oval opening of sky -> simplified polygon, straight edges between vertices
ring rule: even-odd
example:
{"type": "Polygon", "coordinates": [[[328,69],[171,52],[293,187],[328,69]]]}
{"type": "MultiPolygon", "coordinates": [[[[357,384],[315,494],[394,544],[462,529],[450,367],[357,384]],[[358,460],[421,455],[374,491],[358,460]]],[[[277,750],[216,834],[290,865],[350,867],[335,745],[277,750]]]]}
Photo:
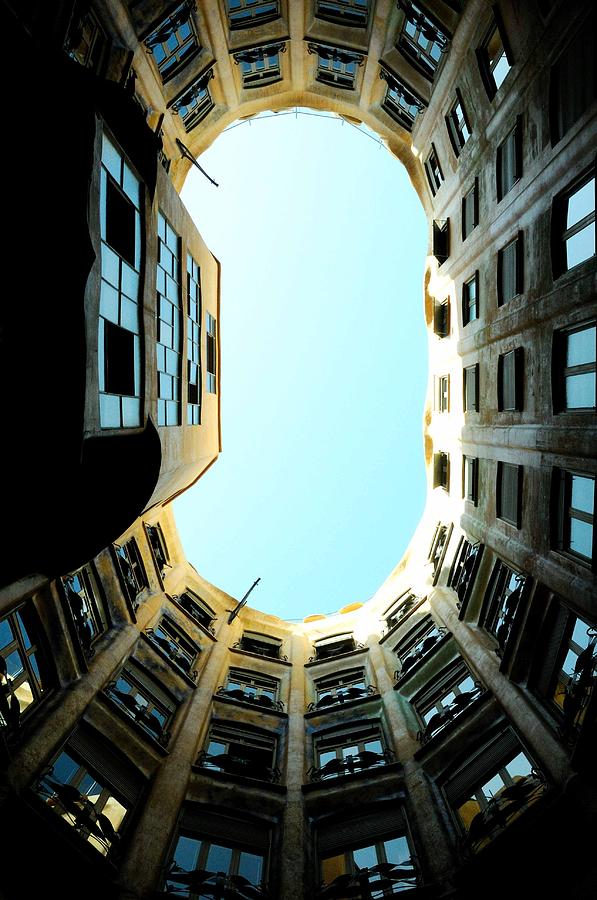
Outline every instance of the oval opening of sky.
{"type": "Polygon", "coordinates": [[[262,580],[248,601],[252,607],[291,620],[315,613],[331,613],[350,603],[368,600],[399,561],[422,515],[425,498],[422,422],[428,367],[422,291],[427,232],[424,212],[404,168],[371,133],[335,117],[305,110],[264,115],[228,128],[198,161],[220,187],[215,187],[194,168],[189,174],[181,196],[207,245],[223,266],[220,305],[222,454],[199,482],[175,501],[175,517],[187,558],[204,577],[239,600],[258,576],[262,580]]]}

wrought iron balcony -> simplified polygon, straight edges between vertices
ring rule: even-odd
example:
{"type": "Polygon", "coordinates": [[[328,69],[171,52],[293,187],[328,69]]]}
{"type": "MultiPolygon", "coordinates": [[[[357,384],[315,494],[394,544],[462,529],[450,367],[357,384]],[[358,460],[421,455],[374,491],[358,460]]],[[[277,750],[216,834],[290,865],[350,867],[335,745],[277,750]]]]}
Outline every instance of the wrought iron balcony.
{"type": "Polygon", "coordinates": [[[150,53],[159,44],[166,42],[183,25],[189,20],[191,13],[195,6],[194,0],[185,0],[145,41],[146,48],[150,53]]]}
{"type": "Polygon", "coordinates": [[[179,894],[213,898],[217,900],[270,900],[271,896],[264,885],[256,885],[243,876],[197,869],[191,871],[187,871],[172,863],[166,881],[166,893],[171,894],[179,894]]]}
{"type": "Polygon", "coordinates": [[[224,686],[220,686],[215,693],[219,696],[229,698],[238,702],[245,703],[279,711],[284,711],[284,705],[283,701],[274,699],[265,694],[257,695],[238,689],[229,689],[224,686]]]}
{"type": "Polygon", "coordinates": [[[516,578],[517,586],[505,599],[499,614],[498,624],[495,632],[495,636],[498,642],[498,647],[495,649],[498,656],[502,657],[508,642],[514,623],[516,613],[526,581],[526,576],[517,574],[516,578]]]}
{"type": "Polygon", "coordinates": [[[12,680],[8,674],[6,659],[0,654],[0,735],[4,736],[14,734],[19,728],[21,710],[19,700],[15,692],[12,680]]]}
{"type": "Polygon", "coordinates": [[[201,751],[196,761],[196,765],[202,768],[219,770],[231,775],[235,775],[276,784],[280,782],[281,773],[278,767],[271,767],[260,761],[255,759],[239,757],[229,753],[210,754],[206,751],[201,751]]]}
{"type": "Polygon", "coordinates": [[[212,623],[215,619],[204,610],[190,597],[185,593],[178,595],[172,595],[172,599],[193,618],[205,629],[211,634],[215,636],[215,629],[212,623]]]}
{"type": "Polygon", "coordinates": [[[510,786],[506,787],[488,802],[487,807],[476,814],[471,821],[464,843],[464,849],[476,852],[503,830],[519,815],[540,798],[547,790],[548,786],[542,775],[536,772],[521,778],[510,786]]]}
{"type": "Polygon", "coordinates": [[[267,646],[265,644],[258,646],[253,642],[241,638],[232,645],[233,649],[238,649],[267,658],[288,661],[288,656],[281,654],[281,648],[275,645],[267,646]]]}
{"type": "Polygon", "coordinates": [[[355,651],[365,649],[365,645],[352,639],[349,641],[340,641],[336,644],[326,644],[321,647],[315,647],[315,653],[309,657],[309,662],[313,662],[331,658],[355,651]]]}
{"type": "Polygon", "coordinates": [[[465,599],[475,565],[481,546],[479,542],[473,544],[469,544],[465,554],[458,562],[449,584],[456,592],[458,596],[458,608],[460,608],[465,599]]]}
{"type": "Polygon", "coordinates": [[[370,685],[365,687],[350,687],[337,691],[335,695],[330,694],[326,694],[320,698],[317,702],[310,702],[307,707],[308,712],[343,704],[347,702],[369,696],[370,697],[379,695],[377,690],[374,686],[370,685]]]}
{"type": "Polygon", "coordinates": [[[386,619],[386,627],[383,634],[388,633],[404,621],[409,614],[413,611],[415,607],[422,603],[424,599],[414,594],[410,594],[406,599],[402,601],[397,609],[390,615],[386,619]]]}
{"type": "Polygon", "coordinates": [[[567,742],[574,742],[583,720],[585,710],[595,683],[595,679],[597,675],[597,629],[589,628],[587,633],[591,639],[589,644],[578,656],[576,660],[574,670],[566,684],[563,702],[563,720],[561,728],[561,736],[567,742]]]}
{"type": "Polygon", "coordinates": [[[410,861],[402,864],[395,864],[390,862],[380,863],[374,866],[359,869],[354,873],[341,874],[328,884],[321,885],[315,896],[315,900],[344,900],[349,897],[359,900],[377,900],[377,898],[396,895],[408,889],[417,887],[419,883],[419,874],[410,861]]]}
{"type": "Polygon", "coordinates": [[[144,632],[149,639],[170,661],[170,662],[195,681],[199,672],[195,669],[191,669],[193,660],[174,642],[158,634],[152,629],[148,629],[144,632]]]}
{"type": "Polygon", "coordinates": [[[417,740],[424,744],[460,716],[471,704],[475,700],[484,693],[484,689],[481,685],[477,685],[473,690],[457,694],[450,706],[433,715],[425,727],[418,732],[417,736],[417,740]]]}
{"type": "Polygon", "coordinates": [[[106,694],[118,704],[125,712],[128,716],[147,731],[150,735],[156,739],[164,746],[168,743],[170,737],[170,733],[165,727],[163,722],[146,707],[137,703],[133,694],[123,692],[116,688],[116,682],[111,682],[105,689],[106,694]]]}
{"type": "Polygon", "coordinates": [[[397,5],[404,13],[406,18],[416,28],[420,29],[421,34],[424,38],[437,44],[442,54],[447,51],[449,42],[447,36],[428,19],[425,15],[413,8],[413,4],[408,0],[397,0],[397,5]]]}
{"type": "Polygon", "coordinates": [[[342,759],[332,759],[320,768],[312,767],[306,772],[312,782],[348,775],[352,775],[357,772],[389,764],[393,762],[395,758],[394,752],[386,748],[382,753],[366,750],[354,755],[349,755],[342,759]]]}
{"type": "Polygon", "coordinates": [[[438,627],[430,634],[407,655],[401,660],[402,664],[401,669],[394,671],[394,677],[397,681],[404,677],[409,671],[427,656],[436,645],[449,631],[443,627],[438,627]]]}

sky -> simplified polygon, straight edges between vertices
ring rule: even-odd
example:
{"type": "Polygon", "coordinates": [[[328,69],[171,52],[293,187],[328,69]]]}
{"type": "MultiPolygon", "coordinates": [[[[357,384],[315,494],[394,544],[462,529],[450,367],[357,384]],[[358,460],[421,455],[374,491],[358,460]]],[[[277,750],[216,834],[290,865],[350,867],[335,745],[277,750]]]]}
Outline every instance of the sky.
{"type": "Polygon", "coordinates": [[[328,614],[372,596],[400,559],[422,514],[425,497],[422,422],[428,368],[422,292],[427,233],[424,213],[404,168],[372,135],[336,118],[306,111],[298,114],[267,114],[228,128],[197,161],[220,186],[214,187],[197,169],[190,171],[181,196],[203,238],[222,266],[220,322],[222,453],[206,474],[174,503],[175,519],[187,558],[206,579],[239,600],[257,578],[262,578],[247,602],[253,607],[293,621],[315,613],[328,614]]]}

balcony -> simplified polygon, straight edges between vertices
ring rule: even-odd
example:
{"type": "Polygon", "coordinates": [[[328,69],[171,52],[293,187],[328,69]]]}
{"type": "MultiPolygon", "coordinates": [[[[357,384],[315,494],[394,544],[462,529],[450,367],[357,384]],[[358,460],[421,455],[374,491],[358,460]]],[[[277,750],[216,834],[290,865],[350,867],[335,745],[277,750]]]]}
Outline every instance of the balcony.
{"type": "Polygon", "coordinates": [[[434,649],[441,639],[448,634],[448,630],[443,627],[435,627],[419,641],[410,652],[401,659],[402,664],[401,669],[394,671],[394,677],[397,682],[403,678],[434,649]]]}
{"type": "Polygon", "coordinates": [[[548,789],[548,785],[539,773],[532,772],[499,792],[489,800],[487,806],[476,814],[471,821],[464,843],[464,849],[476,853],[507,827],[543,795],[548,789]]]}
{"type": "Polygon", "coordinates": [[[190,896],[204,898],[214,898],[214,900],[271,900],[271,895],[264,886],[255,884],[240,874],[232,875],[222,872],[213,872],[201,869],[187,871],[173,863],[167,875],[166,890],[165,896],[190,896]]]}
{"type": "Polygon", "coordinates": [[[319,782],[327,779],[350,775],[377,767],[384,766],[394,762],[395,756],[391,750],[385,749],[378,753],[370,750],[364,750],[354,755],[350,754],[341,759],[337,758],[331,759],[320,768],[312,767],[306,772],[311,782],[319,782]]]}
{"type": "Polygon", "coordinates": [[[424,744],[454,722],[464,711],[470,707],[472,703],[484,694],[485,690],[481,685],[476,685],[474,689],[457,694],[450,705],[432,716],[423,729],[419,730],[417,736],[417,740],[424,744]]]}
{"type": "Polygon", "coordinates": [[[280,712],[284,712],[284,705],[283,701],[274,699],[268,695],[263,693],[258,695],[249,691],[244,691],[237,688],[229,689],[224,686],[219,686],[216,692],[216,696],[228,698],[238,702],[254,705],[267,709],[272,709],[280,712]]]}
{"type": "Polygon", "coordinates": [[[231,775],[276,784],[280,783],[281,773],[277,766],[269,766],[263,760],[256,758],[250,758],[249,754],[242,757],[229,752],[227,753],[211,754],[207,751],[201,751],[195,763],[200,768],[215,770],[231,775]]]}
{"type": "Polygon", "coordinates": [[[344,900],[349,897],[358,900],[380,900],[389,896],[396,896],[410,889],[414,889],[419,886],[420,876],[410,860],[402,864],[396,864],[389,862],[383,862],[370,867],[364,867],[353,873],[341,874],[328,884],[323,884],[315,895],[314,900],[344,900]]]}
{"type": "Polygon", "coordinates": [[[333,706],[342,705],[349,702],[366,697],[371,697],[378,696],[378,690],[372,685],[366,686],[354,686],[339,690],[334,694],[328,693],[323,695],[318,701],[309,703],[306,711],[311,712],[326,709],[333,706]]]}

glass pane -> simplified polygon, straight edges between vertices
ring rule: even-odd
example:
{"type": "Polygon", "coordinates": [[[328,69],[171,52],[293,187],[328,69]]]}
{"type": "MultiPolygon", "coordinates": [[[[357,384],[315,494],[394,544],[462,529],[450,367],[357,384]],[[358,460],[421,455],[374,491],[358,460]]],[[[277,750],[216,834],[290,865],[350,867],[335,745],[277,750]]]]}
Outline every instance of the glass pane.
{"type": "Polygon", "coordinates": [[[6,646],[14,640],[14,637],[12,629],[8,619],[5,619],[0,622],[0,649],[6,646]]]}
{"type": "Polygon", "coordinates": [[[15,689],[15,694],[19,702],[20,710],[21,714],[33,701],[34,697],[29,681],[25,681],[15,689]]]}
{"type": "Polygon", "coordinates": [[[67,784],[71,782],[79,768],[79,764],[74,761],[67,753],[62,752],[52,766],[53,769],[52,776],[55,780],[63,784],[67,784]]]}
{"type": "Polygon", "coordinates": [[[572,517],[570,531],[570,549],[588,559],[592,558],[593,525],[574,518],[572,517]]]}
{"type": "Polygon", "coordinates": [[[512,761],[510,761],[505,767],[514,781],[518,778],[527,776],[531,770],[531,763],[521,751],[512,761]]]}
{"type": "Polygon", "coordinates": [[[102,143],[102,162],[113,176],[117,182],[120,182],[121,160],[120,155],[104,133],[102,143]]]}
{"type": "Polygon", "coordinates": [[[596,374],[592,372],[565,377],[565,403],[567,408],[572,409],[592,408],[595,407],[596,374]]]}
{"type": "Polygon", "coordinates": [[[596,360],[596,326],[592,326],[575,332],[569,333],[567,339],[567,353],[566,364],[568,367],[585,364],[596,360]]]}
{"type": "Polygon", "coordinates": [[[329,884],[337,877],[346,873],[346,865],[344,852],[335,856],[322,860],[321,865],[321,869],[322,879],[324,883],[329,884]]]}
{"type": "Polygon", "coordinates": [[[101,270],[102,278],[107,280],[117,288],[119,284],[119,258],[107,245],[103,244],[101,252],[101,270]]]}
{"type": "Polygon", "coordinates": [[[576,234],[566,240],[566,249],[567,267],[572,268],[595,254],[595,226],[592,222],[576,234]]]}
{"type": "Polygon", "coordinates": [[[104,815],[108,818],[117,832],[127,812],[126,808],[118,801],[113,797],[109,797],[102,811],[104,815]]]}
{"type": "Polygon", "coordinates": [[[195,869],[201,843],[200,841],[180,835],[174,855],[174,861],[177,866],[186,871],[192,871],[195,869]]]}
{"type": "Polygon", "coordinates": [[[100,394],[100,421],[102,427],[120,427],[120,404],[119,397],[106,394],[100,394]]]}
{"type": "Polygon", "coordinates": [[[252,884],[257,885],[262,881],[263,858],[255,854],[243,851],[240,854],[238,869],[238,874],[248,879],[252,884]]]}
{"type": "Polygon", "coordinates": [[[510,69],[510,66],[507,60],[505,53],[502,54],[493,70],[493,76],[497,89],[503,82],[510,69]]]}
{"type": "Polygon", "coordinates": [[[410,850],[406,836],[402,836],[397,838],[384,842],[385,853],[387,861],[396,864],[402,864],[410,861],[410,850]]]}
{"type": "Polygon", "coordinates": [[[361,848],[352,851],[352,855],[356,866],[360,869],[367,868],[377,865],[378,861],[375,845],[367,847],[361,848]]]}
{"type": "Polygon", "coordinates": [[[209,849],[206,864],[206,869],[211,872],[218,872],[229,873],[232,859],[232,849],[224,846],[213,844],[209,849]]]}
{"type": "Polygon", "coordinates": [[[571,475],[571,506],[575,509],[592,514],[594,503],[594,487],[595,483],[593,479],[584,477],[577,475],[571,475]]]}
{"type": "Polygon", "coordinates": [[[16,679],[20,674],[24,672],[24,664],[20,652],[14,651],[8,655],[5,660],[6,663],[8,676],[13,679],[16,679]]]}
{"type": "Polygon", "coordinates": [[[567,224],[568,228],[578,222],[587,215],[595,210],[595,179],[593,178],[579,189],[578,191],[570,196],[568,201],[567,224]]]}

